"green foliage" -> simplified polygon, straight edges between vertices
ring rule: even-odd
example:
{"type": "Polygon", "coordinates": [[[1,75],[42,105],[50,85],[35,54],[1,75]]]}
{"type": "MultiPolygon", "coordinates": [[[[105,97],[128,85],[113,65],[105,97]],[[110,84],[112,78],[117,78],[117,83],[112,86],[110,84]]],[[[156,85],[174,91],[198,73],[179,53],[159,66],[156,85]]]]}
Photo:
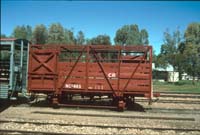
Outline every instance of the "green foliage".
{"type": "Polygon", "coordinates": [[[76,44],[79,45],[83,45],[85,43],[85,39],[84,34],[82,31],[79,31],[76,39],[76,44]]]}
{"type": "Polygon", "coordinates": [[[114,37],[115,44],[124,45],[126,45],[126,42],[128,38],[129,31],[129,27],[130,26],[126,25],[121,28],[117,30],[115,38],[114,37]]]}
{"type": "Polygon", "coordinates": [[[114,40],[115,42],[115,44],[122,45],[147,45],[149,43],[148,38],[148,32],[144,29],[142,29],[140,33],[138,26],[139,25],[133,24],[135,25],[125,25],[121,28],[117,30],[114,40]]]}
{"type": "Polygon", "coordinates": [[[47,42],[48,34],[47,27],[46,29],[45,25],[41,24],[39,25],[38,25],[34,28],[33,35],[33,42],[36,44],[45,44],[47,42]]]}
{"type": "Polygon", "coordinates": [[[157,55],[159,56],[154,57],[154,61],[153,62],[155,63],[155,67],[160,67],[166,69],[168,64],[167,63],[164,56],[161,54],[157,55]]]}
{"type": "Polygon", "coordinates": [[[110,37],[109,36],[104,34],[105,35],[98,35],[98,36],[93,38],[89,41],[88,42],[89,44],[94,45],[111,45],[110,37]]]}
{"type": "Polygon", "coordinates": [[[76,40],[74,36],[73,31],[66,29],[65,28],[64,39],[65,41],[63,42],[67,44],[74,45],[76,42],[76,40]]]}
{"type": "Polygon", "coordinates": [[[191,43],[198,46],[200,45],[200,23],[192,23],[190,24],[189,24],[186,30],[184,36],[186,41],[186,45],[188,43],[191,43]]]}
{"type": "Polygon", "coordinates": [[[146,45],[150,44],[149,43],[148,36],[148,32],[144,29],[142,29],[140,33],[140,38],[141,44],[146,45]]]}
{"type": "Polygon", "coordinates": [[[172,65],[173,69],[177,71],[181,56],[179,49],[179,45],[181,42],[181,34],[179,30],[177,28],[177,30],[172,33],[174,34],[171,34],[168,30],[165,32],[164,33],[164,43],[161,47],[161,52],[158,57],[158,59],[157,59],[159,64],[161,65],[159,66],[165,67],[169,64],[172,65]]]}
{"type": "Polygon", "coordinates": [[[19,26],[15,27],[14,32],[13,30],[13,35],[15,38],[19,38],[26,39],[27,35],[25,26],[23,25],[24,26],[19,26]]]}
{"type": "Polygon", "coordinates": [[[178,71],[179,73],[179,79],[181,79],[181,74],[185,72],[189,75],[193,76],[193,83],[195,77],[200,77],[200,23],[191,23],[193,24],[189,24],[184,34],[184,39],[185,40],[181,41],[181,34],[179,30],[177,30],[171,34],[167,30],[164,34],[164,43],[161,47],[161,52],[156,58],[156,65],[160,67],[165,67],[169,64],[173,66],[174,70],[178,71]]]}
{"type": "Polygon", "coordinates": [[[32,41],[32,30],[31,26],[27,25],[26,28],[26,39],[30,41],[32,41]]]}
{"type": "Polygon", "coordinates": [[[126,43],[128,45],[137,45],[141,44],[140,38],[140,34],[139,30],[138,25],[130,25],[130,28],[128,29],[130,29],[128,33],[128,37],[126,43]]]}
{"type": "MultiPolygon", "coordinates": [[[[193,84],[192,80],[180,80],[180,81],[173,83],[169,82],[165,82],[153,81],[153,84],[156,85],[162,85],[160,86],[165,85],[175,85],[179,86],[188,85],[192,86],[193,84]]],[[[200,82],[197,82],[196,85],[199,86],[200,86],[200,82]]],[[[200,88],[198,89],[199,91],[200,93],[200,88]]]]}
{"type": "Polygon", "coordinates": [[[183,50],[185,45],[184,44],[182,41],[178,46],[178,53],[176,55],[176,59],[175,59],[177,67],[177,71],[179,72],[179,80],[182,80],[182,75],[184,72],[184,67],[186,63],[185,62],[185,57],[186,57],[184,53],[183,55],[183,50]]]}
{"type": "MultiPolygon", "coordinates": [[[[176,85],[193,85],[193,82],[190,80],[182,80],[177,82],[173,83],[176,85]]],[[[199,85],[200,87],[200,82],[196,84],[198,86],[199,85]]],[[[199,90],[200,90],[200,89],[199,88],[199,90]]]]}
{"type": "Polygon", "coordinates": [[[65,37],[65,32],[63,26],[59,23],[55,23],[51,24],[51,25],[48,30],[48,44],[52,44],[56,43],[57,44],[61,44],[66,42],[65,37]]]}
{"type": "Polygon", "coordinates": [[[22,39],[26,39],[30,41],[32,40],[32,30],[31,26],[27,25],[28,26],[23,25],[22,26],[18,26],[14,28],[14,30],[12,34],[13,37],[22,39]]]}
{"type": "Polygon", "coordinates": [[[0,60],[4,61],[8,61],[10,59],[10,55],[9,51],[1,50],[0,55],[0,60]]]}
{"type": "Polygon", "coordinates": [[[194,77],[196,76],[200,76],[200,23],[191,23],[193,24],[189,24],[186,30],[184,35],[185,39],[185,44],[183,53],[185,57],[185,62],[184,66],[185,72],[194,77]]]}
{"type": "MultiPolygon", "coordinates": [[[[153,50],[152,55],[153,59],[152,57],[152,61],[155,65],[155,67],[162,67],[163,64],[159,64],[162,62],[161,58],[159,58],[160,56],[155,54],[155,50],[153,50]],[[160,60],[161,60],[161,61],[160,62],[160,60]]],[[[165,66],[164,67],[165,69],[165,66]]]]}
{"type": "Polygon", "coordinates": [[[5,34],[1,34],[1,38],[6,38],[7,36],[5,34]]]}
{"type": "Polygon", "coordinates": [[[86,45],[91,45],[91,40],[88,38],[85,39],[86,45]]]}

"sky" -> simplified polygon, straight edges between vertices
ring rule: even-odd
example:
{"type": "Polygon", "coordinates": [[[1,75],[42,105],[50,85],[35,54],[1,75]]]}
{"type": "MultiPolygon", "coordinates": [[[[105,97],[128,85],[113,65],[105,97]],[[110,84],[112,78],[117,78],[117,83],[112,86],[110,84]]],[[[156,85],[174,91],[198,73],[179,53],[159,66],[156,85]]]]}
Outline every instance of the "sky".
{"type": "Polygon", "coordinates": [[[116,31],[124,25],[134,24],[138,25],[140,30],[145,28],[149,34],[149,39],[150,45],[152,45],[157,55],[160,51],[160,48],[163,42],[163,34],[168,28],[172,32],[179,28],[183,34],[188,25],[193,22],[200,22],[200,2],[198,1],[157,1],[72,1],[19,1],[15,0],[11,1],[1,0],[1,33],[6,34],[7,36],[11,35],[14,28],[18,25],[29,25],[33,28],[39,24],[43,24],[49,27],[53,23],[60,23],[63,27],[74,30],[75,36],[81,29],[84,33],[86,38],[91,38],[96,36],[100,34],[106,34],[110,36],[113,44],[116,31]]]}

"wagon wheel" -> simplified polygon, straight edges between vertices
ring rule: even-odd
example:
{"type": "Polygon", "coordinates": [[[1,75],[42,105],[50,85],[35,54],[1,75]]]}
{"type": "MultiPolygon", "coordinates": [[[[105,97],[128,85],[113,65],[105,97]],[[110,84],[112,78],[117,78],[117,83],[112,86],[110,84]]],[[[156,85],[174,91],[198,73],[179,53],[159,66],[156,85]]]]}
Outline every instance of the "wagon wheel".
{"type": "Polygon", "coordinates": [[[29,98],[29,102],[33,102],[36,98],[36,94],[35,93],[31,93],[30,97],[29,98]]]}
{"type": "Polygon", "coordinates": [[[151,105],[152,105],[152,101],[153,103],[152,99],[149,99],[148,104],[151,105]]]}
{"type": "Polygon", "coordinates": [[[118,103],[118,110],[120,111],[124,111],[125,107],[125,103],[126,104],[123,100],[119,100],[118,103]]]}
{"type": "Polygon", "coordinates": [[[52,105],[54,109],[59,108],[58,103],[59,105],[60,96],[58,95],[54,95],[52,99],[52,105]]]}
{"type": "Polygon", "coordinates": [[[135,102],[135,97],[131,96],[130,96],[128,97],[127,97],[125,101],[126,101],[126,106],[129,110],[130,109],[134,106],[135,102]]]}
{"type": "Polygon", "coordinates": [[[46,98],[46,100],[48,103],[52,103],[53,94],[48,94],[46,98]]]}

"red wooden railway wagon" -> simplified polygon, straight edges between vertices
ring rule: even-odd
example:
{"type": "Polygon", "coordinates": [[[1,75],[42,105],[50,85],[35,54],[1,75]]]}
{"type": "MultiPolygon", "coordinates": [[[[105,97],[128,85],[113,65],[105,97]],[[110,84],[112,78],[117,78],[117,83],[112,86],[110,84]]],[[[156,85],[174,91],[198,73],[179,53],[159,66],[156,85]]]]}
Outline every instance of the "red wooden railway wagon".
{"type": "Polygon", "coordinates": [[[71,99],[74,95],[89,96],[91,99],[95,96],[107,96],[112,99],[114,108],[115,106],[122,110],[126,107],[125,106],[133,102],[134,102],[134,97],[138,96],[142,96],[146,97],[151,101],[153,95],[152,92],[152,46],[116,46],[94,45],[33,45],[30,47],[29,58],[28,85],[28,91],[31,93],[43,93],[48,94],[52,99],[52,103],[62,105],[64,100],[71,99]]]}

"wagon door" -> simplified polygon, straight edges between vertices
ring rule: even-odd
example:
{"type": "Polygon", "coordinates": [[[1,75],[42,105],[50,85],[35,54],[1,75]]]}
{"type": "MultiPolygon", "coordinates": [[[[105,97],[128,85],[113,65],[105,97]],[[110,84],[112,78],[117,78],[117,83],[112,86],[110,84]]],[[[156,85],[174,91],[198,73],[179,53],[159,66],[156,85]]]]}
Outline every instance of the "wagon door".
{"type": "Polygon", "coordinates": [[[29,82],[28,88],[29,92],[40,92],[42,91],[44,93],[55,92],[56,88],[57,72],[57,58],[58,54],[56,50],[54,49],[35,49],[31,48],[30,50],[29,61],[28,84],[29,82]]]}

